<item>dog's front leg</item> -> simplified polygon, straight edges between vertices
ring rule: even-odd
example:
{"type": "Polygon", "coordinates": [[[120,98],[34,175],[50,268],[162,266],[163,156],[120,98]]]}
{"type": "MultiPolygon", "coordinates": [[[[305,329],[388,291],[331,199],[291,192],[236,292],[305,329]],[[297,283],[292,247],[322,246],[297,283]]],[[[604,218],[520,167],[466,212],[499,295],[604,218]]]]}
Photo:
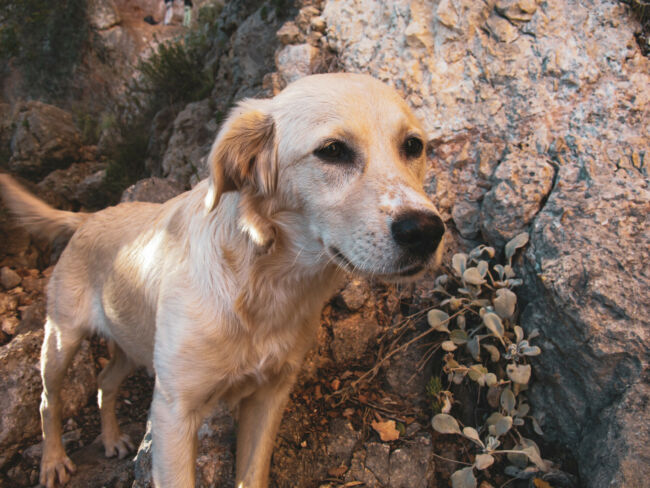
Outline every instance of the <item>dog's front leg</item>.
{"type": "Polygon", "coordinates": [[[195,488],[195,465],[197,446],[197,431],[201,419],[195,411],[188,411],[182,401],[164,393],[157,378],[151,409],[153,465],[152,469],[155,488],[195,488]]]}
{"type": "Polygon", "coordinates": [[[280,377],[257,390],[250,396],[242,400],[239,407],[239,416],[237,438],[237,479],[236,488],[266,488],[268,484],[269,471],[272,452],[276,435],[291,388],[296,378],[296,374],[289,374],[284,377],[280,377]]]}

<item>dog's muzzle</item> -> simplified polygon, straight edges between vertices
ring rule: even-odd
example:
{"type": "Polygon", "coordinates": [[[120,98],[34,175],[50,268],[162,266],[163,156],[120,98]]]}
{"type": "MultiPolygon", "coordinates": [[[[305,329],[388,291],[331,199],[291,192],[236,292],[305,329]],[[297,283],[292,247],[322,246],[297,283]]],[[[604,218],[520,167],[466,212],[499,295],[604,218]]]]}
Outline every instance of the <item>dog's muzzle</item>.
{"type": "Polygon", "coordinates": [[[445,225],[439,216],[433,212],[429,211],[411,210],[399,214],[391,224],[391,233],[394,240],[405,252],[409,256],[422,260],[426,260],[433,255],[440,244],[445,232],[445,225]]]}

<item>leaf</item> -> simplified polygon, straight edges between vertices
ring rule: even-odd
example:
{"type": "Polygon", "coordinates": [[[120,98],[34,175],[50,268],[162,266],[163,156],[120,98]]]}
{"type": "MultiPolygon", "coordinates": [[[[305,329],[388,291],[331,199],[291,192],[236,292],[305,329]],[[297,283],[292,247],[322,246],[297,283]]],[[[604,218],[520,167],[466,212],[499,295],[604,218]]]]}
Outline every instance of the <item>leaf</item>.
{"type": "Polygon", "coordinates": [[[526,403],[520,402],[520,403],[517,409],[516,416],[521,417],[523,417],[527,415],[530,409],[530,406],[526,403]]]}
{"type": "Polygon", "coordinates": [[[529,239],[529,234],[526,232],[522,232],[524,233],[519,234],[509,241],[505,246],[505,255],[506,259],[510,260],[516,251],[518,249],[526,245],[529,239]]]}
{"type": "Polygon", "coordinates": [[[506,288],[501,288],[496,291],[496,298],[492,301],[496,312],[501,318],[505,319],[510,318],[514,314],[515,308],[517,301],[517,297],[515,293],[506,288]]]}
{"type": "Polygon", "coordinates": [[[488,344],[484,344],[482,347],[487,350],[490,354],[490,360],[493,362],[498,362],[500,358],[500,353],[497,347],[488,344]]]}
{"type": "Polygon", "coordinates": [[[480,361],[480,345],[478,336],[474,336],[472,339],[467,342],[467,348],[472,356],[476,361],[480,361]]]}
{"type": "Polygon", "coordinates": [[[480,275],[484,278],[488,270],[488,263],[484,260],[480,260],[477,265],[477,269],[480,275]]]}
{"type": "Polygon", "coordinates": [[[446,312],[438,309],[433,309],[428,312],[427,317],[428,322],[432,329],[439,331],[444,331],[449,332],[448,326],[449,316],[446,312]]]}
{"type": "Polygon", "coordinates": [[[548,463],[541,458],[539,451],[536,447],[529,447],[525,448],[522,452],[526,454],[531,462],[539,469],[545,472],[549,470],[548,463]]]}
{"type": "Polygon", "coordinates": [[[514,327],[515,336],[516,340],[516,343],[519,343],[523,341],[524,335],[523,329],[519,326],[518,325],[514,327]]]}
{"type": "Polygon", "coordinates": [[[454,329],[450,334],[449,336],[451,341],[458,345],[464,344],[468,342],[469,338],[467,332],[461,329],[454,329]]]}
{"type": "Polygon", "coordinates": [[[529,339],[530,340],[531,340],[539,336],[540,334],[539,330],[538,328],[534,328],[530,333],[528,337],[529,339]]]}
{"type": "Polygon", "coordinates": [[[457,347],[454,343],[453,341],[449,340],[447,341],[442,342],[441,346],[444,351],[451,352],[457,349],[457,347]]]}
{"type": "Polygon", "coordinates": [[[505,275],[505,269],[503,265],[499,264],[495,265],[494,264],[494,268],[497,272],[501,281],[503,281],[503,279],[505,275]]]}
{"type": "Polygon", "coordinates": [[[474,467],[479,470],[482,470],[487,468],[494,463],[494,457],[489,454],[479,454],[475,456],[474,467]]]}
{"type": "Polygon", "coordinates": [[[483,321],[486,327],[502,342],[503,342],[504,327],[499,316],[493,312],[489,312],[484,314],[483,321]]]}
{"type": "Polygon", "coordinates": [[[462,277],[464,272],[466,268],[467,260],[468,257],[467,254],[462,253],[458,253],[453,256],[452,261],[452,265],[453,269],[458,277],[462,277]]]}
{"type": "Polygon", "coordinates": [[[433,417],[432,422],[432,426],[437,432],[445,434],[461,434],[460,428],[455,418],[450,415],[446,414],[438,414],[433,417]]]}
{"type": "Polygon", "coordinates": [[[454,472],[451,477],[452,488],[474,488],[478,485],[475,477],[473,473],[473,467],[468,467],[454,472]]]}
{"type": "Polygon", "coordinates": [[[495,425],[495,436],[499,437],[503,435],[509,431],[513,424],[513,419],[509,416],[503,416],[495,425]]]}
{"type": "Polygon", "coordinates": [[[462,277],[464,282],[474,285],[480,285],[486,282],[476,267],[470,267],[464,271],[462,277]]]}
{"type": "Polygon", "coordinates": [[[463,430],[463,435],[467,438],[473,441],[479,445],[479,446],[484,447],[484,445],[479,436],[478,432],[474,428],[470,427],[465,427],[463,430]]]}
{"type": "Polygon", "coordinates": [[[533,416],[531,416],[532,426],[533,424],[533,429],[535,432],[536,433],[541,436],[544,436],[544,433],[539,423],[535,417],[533,416]]]}
{"type": "Polygon", "coordinates": [[[511,381],[515,383],[522,384],[528,384],[531,374],[531,365],[518,365],[513,363],[507,364],[506,370],[507,374],[511,381]]]}
{"type": "Polygon", "coordinates": [[[547,482],[540,478],[534,478],[533,480],[533,484],[535,488],[553,488],[553,486],[547,482]]]}
{"type": "Polygon", "coordinates": [[[528,356],[536,356],[541,354],[541,349],[537,346],[526,346],[521,349],[521,354],[528,356]]]}
{"type": "Polygon", "coordinates": [[[389,420],[384,422],[374,421],[371,423],[372,427],[379,435],[382,441],[387,442],[397,440],[399,437],[399,432],[396,428],[395,420],[389,420]]]}
{"type": "Polygon", "coordinates": [[[459,328],[464,329],[465,329],[466,325],[466,320],[465,316],[461,314],[456,317],[456,321],[459,328]]]}
{"type": "Polygon", "coordinates": [[[500,403],[502,408],[509,414],[510,414],[514,411],[516,403],[516,399],[513,393],[510,388],[506,388],[501,392],[500,403]]]}

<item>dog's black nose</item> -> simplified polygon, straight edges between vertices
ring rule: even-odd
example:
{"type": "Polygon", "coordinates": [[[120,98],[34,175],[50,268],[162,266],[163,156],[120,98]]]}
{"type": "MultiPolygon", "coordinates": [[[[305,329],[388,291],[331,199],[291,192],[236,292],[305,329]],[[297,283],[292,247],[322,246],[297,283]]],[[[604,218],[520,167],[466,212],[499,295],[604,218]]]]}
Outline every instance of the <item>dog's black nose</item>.
{"type": "Polygon", "coordinates": [[[421,257],[428,257],[436,250],[442,238],[445,231],[445,227],[443,222],[439,216],[432,212],[428,211],[409,211],[401,213],[397,216],[391,225],[391,233],[396,243],[411,253],[421,257]]]}

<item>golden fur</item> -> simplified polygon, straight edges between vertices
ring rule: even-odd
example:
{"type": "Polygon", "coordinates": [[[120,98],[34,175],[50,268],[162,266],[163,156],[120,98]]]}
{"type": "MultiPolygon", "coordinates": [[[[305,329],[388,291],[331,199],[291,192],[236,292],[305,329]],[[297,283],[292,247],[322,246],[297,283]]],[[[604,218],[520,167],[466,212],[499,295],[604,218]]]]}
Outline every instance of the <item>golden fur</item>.
{"type": "Polygon", "coordinates": [[[51,236],[72,235],[50,279],[42,359],[43,391],[41,409],[44,443],[40,482],[49,488],[67,481],[74,467],[61,446],[61,382],[67,366],[83,338],[96,332],[110,339],[114,355],[98,379],[103,441],[107,455],[125,456],[133,445],[120,431],[114,412],[117,389],[124,378],[138,365],[156,372],[155,390],[151,408],[153,444],[153,478],[157,487],[193,487],[198,425],[219,400],[238,408],[237,483],[240,488],[261,488],[267,485],[271,452],[282,411],[304,356],[313,343],[323,304],[339,286],[345,271],[397,281],[416,274],[440,256],[441,245],[405,262],[404,251],[391,234],[391,223],[403,212],[437,213],[422,189],[426,155],[404,156],[404,139],[410,137],[425,140],[421,126],[398,95],[384,84],[364,75],[332,74],[311,76],[294,83],[273,99],[245,100],[234,109],[220,131],[209,157],[212,177],[164,204],[126,203],[87,215],[54,210],[27,193],[6,175],[0,175],[0,184],[7,207],[31,230],[51,236]],[[333,139],[353,148],[354,159],[342,163],[323,160],[317,151],[333,139]]]}

